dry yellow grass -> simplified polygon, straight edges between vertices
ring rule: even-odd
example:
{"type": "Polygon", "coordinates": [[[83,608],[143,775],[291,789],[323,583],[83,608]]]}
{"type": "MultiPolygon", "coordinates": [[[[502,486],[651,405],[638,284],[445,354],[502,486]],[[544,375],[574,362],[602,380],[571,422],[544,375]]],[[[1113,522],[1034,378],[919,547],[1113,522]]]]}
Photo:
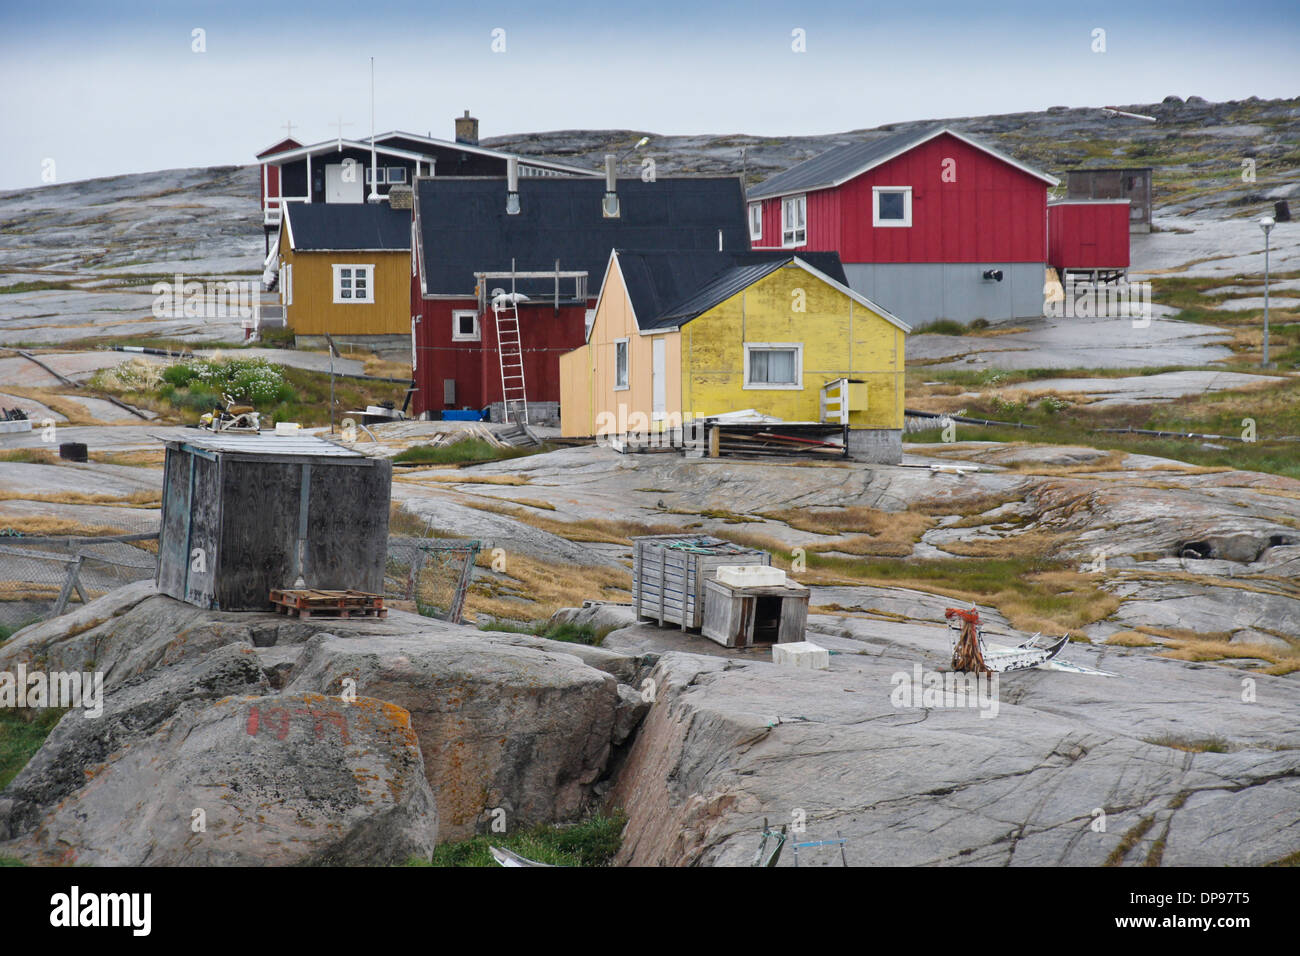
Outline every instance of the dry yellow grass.
{"type": "Polygon", "coordinates": [[[30,536],[106,536],[123,535],[132,533],[120,527],[87,525],[71,520],[38,516],[19,516],[0,514],[0,526],[14,530],[30,536]]]}
{"type": "Polygon", "coordinates": [[[404,479],[417,482],[428,481],[443,483],[468,484],[483,484],[513,486],[517,486],[529,484],[531,480],[530,476],[516,475],[467,475],[463,473],[449,474],[433,474],[421,473],[404,479]]]}
{"type": "Polygon", "coordinates": [[[95,505],[106,504],[119,506],[152,509],[161,504],[161,491],[143,491],[124,496],[76,492],[44,493],[34,493],[7,491],[0,491],[0,500],[19,500],[46,503],[85,505],[95,505]]]}
{"type": "MultiPolygon", "coordinates": [[[[545,619],[563,607],[580,607],[585,600],[626,601],[631,595],[631,574],[625,569],[600,566],[573,566],[544,562],[525,555],[507,553],[503,579],[479,579],[472,585],[466,597],[466,617],[476,620],[481,616],[521,621],[545,619]]],[[[491,568],[492,555],[483,553],[478,560],[479,567],[491,568]]]]}
{"type": "Polygon", "coordinates": [[[630,544],[630,538],[635,536],[676,533],[682,531],[681,526],[660,524],[651,525],[627,520],[601,519],[582,519],[570,522],[545,517],[534,513],[484,500],[465,500],[465,504],[476,509],[512,517],[540,530],[546,531],[575,542],[594,543],[630,544]]]}
{"type": "Polygon", "coordinates": [[[384,360],[372,355],[364,361],[364,374],[372,376],[411,379],[411,367],[409,363],[384,360]]]}
{"type": "Polygon", "coordinates": [[[556,509],[554,505],[548,502],[534,499],[518,498],[508,498],[504,497],[496,500],[506,501],[540,510],[549,511],[555,511],[556,509]]]}
{"type": "Polygon", "coordinates": [[[93,461],[106,464],[137,467],[150,467],[163,466],[165,459],[165,452],[161,450],[135,450],[118,452],[91,452],[88,457],[93,461]]]}
{"type": "Polygon", "coordinates": [[[1159,642],[1152,640],[1149,635],[1136,631],[1125,631],[1111,635],[1104,643],[1108,645],[1124,647],[1145,647],[1158,646],[1159,642]]]}
{"type": "Polygon", "coordinates": [[[1038,531],[1029,531],[998,538],[989,538],[949,541],[941,546],[943,551],[963,557],[1002,558],[1033,556],[1047,557],[1054,556],[1062,543],[1071,539],[1069,535],[1038,531]]]}

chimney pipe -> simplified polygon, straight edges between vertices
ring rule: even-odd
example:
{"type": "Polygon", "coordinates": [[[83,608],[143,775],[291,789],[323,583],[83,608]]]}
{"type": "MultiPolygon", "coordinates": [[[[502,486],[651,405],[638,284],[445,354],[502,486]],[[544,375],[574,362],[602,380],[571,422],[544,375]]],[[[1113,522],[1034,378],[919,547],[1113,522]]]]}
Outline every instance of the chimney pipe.
{"type": "Polygon", "coordinates": [[[723,251],[723,230],[719,228],[718,233],[718,251],[723,251]]]}
{"type": "Polygon", "coordinates": [[[604,218],[617,218],[621,215],[616,183],[617,178],[616,159],[615,155],[608,152],[605,156],[606,188],[602,204],[602,210],[604,218]]]}
{"type": "Polygon", "coordinates": [[[508,215],[519,215],[520,207],[518,191],[518,159],[512,156],[507,158],[507,193],[506,210],[508,215]]]}
{"type": "Polygon", "coordinates": [[[479,139],[479,120],[470,115],[469,110],[465,109],[462,117],[457,117],[454,124],[455,130],[455,142],[477,146],[479,139]]]}

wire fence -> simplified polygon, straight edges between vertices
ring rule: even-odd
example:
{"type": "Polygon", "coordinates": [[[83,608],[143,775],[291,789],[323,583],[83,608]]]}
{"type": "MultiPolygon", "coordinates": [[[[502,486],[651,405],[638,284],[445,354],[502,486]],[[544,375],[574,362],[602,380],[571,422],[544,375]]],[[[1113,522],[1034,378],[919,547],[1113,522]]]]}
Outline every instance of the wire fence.
{"type": "Polygon", "coordinates": [[[64,613],[78,603],[83,604],[126,584],[155,577],[157,565],[157,531],[111,536],[27,536],[12,534],[0,536],[0,627],[12,629],[64,613]]]}
{"type": "Polygon", "coordinates": [[[460,623],[465,599],[472,577],[472,572],[481,546],[478,540],[446,539],[400,536],[390,536],[385,573],[385,596],[389,605],[454,623],[460,623]]]}

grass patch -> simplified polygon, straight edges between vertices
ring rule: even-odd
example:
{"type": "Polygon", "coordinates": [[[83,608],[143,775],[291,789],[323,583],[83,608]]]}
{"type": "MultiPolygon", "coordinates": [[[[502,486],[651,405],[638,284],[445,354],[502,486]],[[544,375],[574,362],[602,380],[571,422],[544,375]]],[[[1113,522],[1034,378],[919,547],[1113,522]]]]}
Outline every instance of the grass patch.
{"type": "Polygon", "coordinates": [[[21,448],[10,450],[0,451],[0,462],[6,462],[36,464],[57,464],[59,460],[56,453],[46,449],[21,448]]]}
{"type": "Polygon", "coordinates": [[[589,624],[578,625],[568,621],[554,622],[549,620],[526,624],[515,622],[485,620],[478,624],[479,630],[494,632],[523,633],[551,640],[595,646],[599,646],[611,629],[598,629],[589,624]]]}
{"type": "Polygon", "coordinates": [[[67,281],[29,280],[0,286],[0,294],[11,294],[51,290],[68,290],[77,288],[67,281]]]}
{"type": "Polygon", "coordinates": [[[424,444],[412,446],[393,457],[394,463],[447,464],[475,463],[510,459],[527,456],[536,453],[538,449],[499,447],[481,438],[467,438],[449,445],[435,446],[424,444]]]}
{"type": "Polygon", "coordinates": [[[912,331],[911,335],[938,334],[952,336],[964,336],[972,329],[961,323],[947,319],[940,319],[915,327],[912,331]]]}
{"type": "Polygon", "coordinates": [[[1215,737],[1200,739],[1193,739],[1168,735],[1154,738],[1142,738],[1146,743],[1192,753],[1228,753],[1231,749],[1230,745],[1223,738],[1215,737]]]}
{"type": "Polygon", "coordinates": [[[1125,858],[1147,833],[1155,823],[1155,817],[1143,817],[1136,825],[1125,832],[1116,848],[1110,853],[1103,865],[1109,867],[1113,867],[1121,865],[1125,858]]]}
{"type": "Polygon", "coordinates": [[[1150,636],[1137,631],[1124,631],[1112,635],[1103,642],[1110,646],[1129,647],[1144,647],[1159,646],[1159,642],[1152,640],[1150,636]]]}
{"type": "Polygon", "coordinates": [[[617,602],[631,599],[631,574],[626,568],[606,566],[577,566],[542,561],[515,552],[507,555],[505,572],[491,572],[492,558],[491,553],[482,553],[478,560],[479,571],[466,596],[465,607],[467,619],[476,622],[482,619],[528,622],[550,617],[561,608],[581,606],[584,600],[593,599],[617,602]]]}
{"type": "Polygon", "coordinates": [[[35,711],[0,708],[0,792],[11,782],[39,749],[50,732],[66,711],[48,708],[35,711]],[[33,714],[33,720],[26,719],[33,714]]]}
{"type": "Polygon", "coordinates": [[[459,867],[492,867],[497,866],[488,849],[492,846],[506,848],[528,859],[555,866],[586,867],[608,866],[621,845],[626,818],[620,811],[610,815],[598,814],[582,822],[571,825],[541,825],[515,834],[485,835],[454,843],[446,843],[436,847],[430,861],[412,860],[407,863],[412,866],[459,867]]]}

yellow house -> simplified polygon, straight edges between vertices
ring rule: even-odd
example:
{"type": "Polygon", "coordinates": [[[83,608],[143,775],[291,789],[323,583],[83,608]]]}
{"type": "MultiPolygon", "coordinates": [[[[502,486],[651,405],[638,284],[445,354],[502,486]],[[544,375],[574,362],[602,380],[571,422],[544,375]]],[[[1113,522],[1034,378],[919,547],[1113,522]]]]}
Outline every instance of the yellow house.
{"type": "Polygon", "coordinates": [[[638,252],[612,251],[586,344],[561,358],[561,417],[564,436],[595,436],[671,430],[693,420],[749,409],[790,422],[844,422],[850,426],[850,455],[874,461],[899,461],[904,410],[904,345],[909,326],[848,287],[836,253],[742,252],[638,252]]]}
{"type": "Polygon", "coordinates": [[[411,211],[390,208],[389,204],[295,203],[286,203],[279,241],[279,289],[287,326],[300,337],[331,335],[355,342],[377,341],[382,337],[400,336],[408,349],[411,330],[410,298],[411,294],[411,211]]]}

